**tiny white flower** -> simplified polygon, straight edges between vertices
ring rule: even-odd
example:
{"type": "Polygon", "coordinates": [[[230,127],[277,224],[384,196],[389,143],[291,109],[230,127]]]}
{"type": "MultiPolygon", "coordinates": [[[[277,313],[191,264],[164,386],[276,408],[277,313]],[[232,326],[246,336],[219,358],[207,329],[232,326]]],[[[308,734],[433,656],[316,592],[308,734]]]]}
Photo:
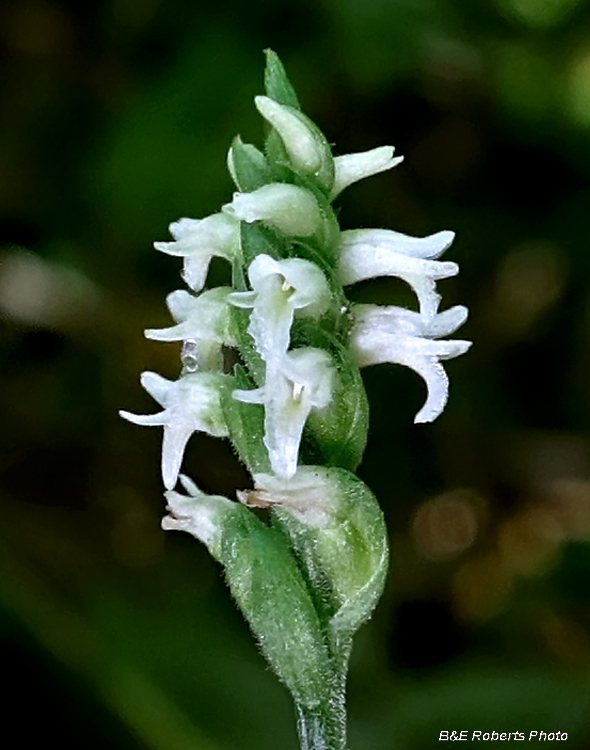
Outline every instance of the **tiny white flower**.
{"type": "Polygon", "coordinates": [[[298,455],[304,425],[312,409],[321,409],[328,405],[332,397],[332,384],[333,374],[330,355],[323,350],[312,348],[302,348],[285,353],[280,361],[267,366],[265,385],[261,388],[249,391],[237,390],[233,393],[234,398],[243,402],[264,404],[265,410],[265,429],[264,442],[267,448],[272,469],[278,477],[292,477],[297,470],[298,455]]]}
{"type": "Polygon", "coordinates": [[[444,231],[422,238],[414,238],[389,230],[349,230],[342,232],[339,271],[343,285],[349,285],[363,280],[384,276],[396,276],[410,285],[418,296],[422,316],[426,319],[430,319],[436,314],[441,297],[435,290],[435,281],[456,275],[459,269],[455,262],[443,262],[434,260],[448,248],[454,239],[454,232],[444,231]]]}
{"type": "Polygon", "coordinates": [[[469,349],[471,342],[459,340],[445,341],[437,338],[450,334],[463,324],[467,316],[467,309],[462,306],[456,306],[426,321],[419,313],[397,307],[381,307],[374,305],[353,305],[352,312],[354,323],[351,333],[351,348],[358,365],[362,367],[387,362],[402,364],[416,371],[425,380],[428,391],[427,400],[414,419],[416,423],[431,422],[443,411],[448,395],[448,377],[439,361],[458,356],[469,349]]]}
{"type": "Polygon", "coordinates": [[[240,222],[226,213],[217,213],[200,220],[185,218],[171,224],[168,229],[174,238],[174,242],[154,242],[155,249],[168,254],[184,257],[184,266],[183,277],[190,288],[197,292],[204,288],[211,257],[221,257],[231,262],[240,254],[240,222]]]}
{"type": "Polygon", "coordinates": [[[295,185],[283,183],[271,183],[249,193],[235,192],[231,203],[224,205],[223,210],[226,214],[249,223],[257,221],[263,221],[288,236],[309,236],[315,233],[321,226],[322,218],[318,204],[312,193],[304,188],[295,185]]]}
{"type": "Polygon", "coordinates": [[[256,107],[260,113],[278,132],[294,167],[297,171],[315,175],[325,185],[329,187],[333,177],[333,162],[329,147],[323,135],[311,120],[298,110],[292,107],[281,104],[266,96],[256,96],[255,101],[256,107]]]}
{"type": "Polygon", "coordinates": [[[168,295],[166,301],[169,309],[177,325],[161,329],[146,329],[145,336],[150,339],[169,342],[176,341],[192,342],[196,368],[220,371],[223,362],[222,353],[222,345],[237,347],[237,342],[232,323],[228,297],[232,290],[228,287],[217,287],[195,296],[184,290],[177,290],[168,295]]]}
{"type": "Polygon", "coordinates": [[[220,388],[223,376],[206,373],[193,373],[185,375],[176,381],[170,381],[153,372],[144,372],[141,377],[141,384],[150,395],[164,407],[163,411],[150,415],[138,415],[125,411],[120,411],[120,416],[136,424],[150,426],[164,426],[164,435],[162,453],[162,474],[165,487],[170,490],[176,483],[186,444],[193,433],[199,431],[218,437],[224,437],[229,435],[220,401],[220,388]]]}
{"type": "Polygon", "coordinates": [[[332,200],[336,197],[348,186],[362,179],[391,169],[403,161],[404,157],[393,158],[395,148],[387,145],[364,152],[342,155],[334,158],[335,176],[330,198],[332,200]]]}
{"type": "Polygon", "coordinates": [[[251,263],[247,273],[253,292],[235,292],[229,295],[229,302],[237,307],[253,308],[248,329],[253,338],[258,352],[268,364],[281,358],[288,348],[290,340],[290,332],[295,314],[305,316],[318,317],[327,310],[330,299],[330,291],[324,274],[316,264],[303,259],[291,258],[278,261],[265,254],[259,254],[251,263]]]}

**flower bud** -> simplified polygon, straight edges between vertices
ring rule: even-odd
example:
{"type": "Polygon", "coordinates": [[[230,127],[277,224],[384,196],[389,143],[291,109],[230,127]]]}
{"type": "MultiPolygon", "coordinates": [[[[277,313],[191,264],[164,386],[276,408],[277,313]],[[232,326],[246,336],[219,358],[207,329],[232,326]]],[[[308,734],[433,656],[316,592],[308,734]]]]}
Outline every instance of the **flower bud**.
{"type": "Polygon", "coordinates": [[[256,107],[260,113],[275,129],[280,135],[292,165],[296,172],[303,176],[312,175],[317,178],[321,185],[328,190],[332,187],[334,176],[334,164],[330,147],[323,134],[312,121],[296,108],[281,104],[273,99],[266,96],[257,96],[255,100],[256,107]]]}
{"type": "Polygon", "coordinates": [[[282,183],[270,183],[248,193],[235,192],[232,202],[223,206],[223,211],[228,215],[247,222],[263,221],[286,235],[296,237],[311,236],[321,228],[322,218],[319,207],[312,193],[304,188],[294,185],[282,183]]]}

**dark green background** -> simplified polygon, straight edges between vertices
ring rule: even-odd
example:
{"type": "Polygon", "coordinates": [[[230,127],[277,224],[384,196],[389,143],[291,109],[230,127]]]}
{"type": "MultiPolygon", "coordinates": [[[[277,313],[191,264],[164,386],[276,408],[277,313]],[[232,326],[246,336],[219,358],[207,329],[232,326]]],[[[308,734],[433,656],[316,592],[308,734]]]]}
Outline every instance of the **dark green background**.
{"type": "MultiPolygon", "coordinates": [[[[459,335],[476,342],[470,353],[448,364],[452,399],[434,425],[411,424],[425,396],[422,382],[410,371],[386,365],[364,373],[372,407],[370,442],[360,473],[377,495],[388,518],[393,550],[389,587],[372,621],[357,636],[349,688],[351,750],[418,750],[437,747],[440,730],[568,731],[570,748],[590,745],[590,204],[590,4],[581,0],[254,0],[250,2],[6,0],[0,7],[0,401],[2,420],[0,463],[0,662],[7,693],[0,705],[5,730],[17,728],[20,748],[58,740],[62,748],[162,750],[294,750],[296,742],[290,699],[266,667],[205,549],[191,538],[161,532],[160,430],[136,428],[117,417],[119,407],[146,413],[157,407],[139,387],[138,376],[146,368],[174,378],[178,371],[178,346],[144,341],[141,330],[169,324],[163,296],[179,286],[178,262],[150,248],[179,216],[204,217],[232,197],[224,157],[234,134],[260,144],[263,130],[251,98],[262,91],[263,47],[280,53],[305,108],[341,153],[392,143],[406,161],[392,172],[355,185],[340,198],[342,227],[387,227],[417,235],[452,228],[458,236],[446,259],[460,262],[460,277],[440,283],[445,305],[467,303],[471,318],[459,335]]],[[[249,481],[224,442],[194,436],[184,466],[204,490],[229,493],[249,481]]],[[[401,283],[377,281],[354,290],[356,300],[416,304],[401,283]]],[[[211,280],[222,283],[228,269],[214,263],[211,280]]]]}

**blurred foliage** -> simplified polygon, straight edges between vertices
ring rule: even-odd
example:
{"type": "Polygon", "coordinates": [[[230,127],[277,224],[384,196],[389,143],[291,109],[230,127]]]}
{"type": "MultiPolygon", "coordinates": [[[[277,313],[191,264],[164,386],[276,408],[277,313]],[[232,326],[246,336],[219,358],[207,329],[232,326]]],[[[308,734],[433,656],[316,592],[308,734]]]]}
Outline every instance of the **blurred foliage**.
{"type": "MultiPolygon", "coordinates": [[[[271,46],[281,54],[305,109],[343,153],[393,143],[406,162],[395,170],[350,188],[340,200],[344,227],[383,226],[418,235],[452,227],[458,236],[448,258],[461,263],[460,277],[441,283],[445,305],[468,303],[472,315],[461,336],[476,341],[470,354],[449,365],[452,399],[435,425],[412,425],[424,388],[411,372],[386,365],[363,373],[373,407],[370,443],[360,472],[383,504],[392,534],[393,557],[389,587],[373,621],[357,637],[350,682],[350,749],[433,748],[441,730],[568,731],[571,747],[585,749],[590,741],[590,241],[590,3],[579,0],[256,0],[248,4],[153,0],[6,0],[0,7],[0,315],[1,437],[0,651],[9,693],[3,700],[3,717],[17,724],[21,747],[59,738],[61,747],[181,750],[296,748],[290,699],[266,668],[230,600],[215,564],[194,540],[160,532],[159,433],[123,423],[116,409],[153,409],[137,378],[147,368],[175,378],[179,348],[144,341],[142,329],[168,324],[163,296],[178,284],[177,263],[150,248],[178,216],[204,217],[229,199],[232,188],[223,163],[234,134],[259,143],[263,132],[251,98],[262,91],[263,47],[271,46]]],[[[205,490],[229,494],[249,481],[224,442],[194,437],[185,468],[205,490]]],[[[414,303],[402,285],[381,280],[362,285],[357,298],[414,303]]],[[[217,281],[228,272],[222,263],[211,270],[217,281]]]]}

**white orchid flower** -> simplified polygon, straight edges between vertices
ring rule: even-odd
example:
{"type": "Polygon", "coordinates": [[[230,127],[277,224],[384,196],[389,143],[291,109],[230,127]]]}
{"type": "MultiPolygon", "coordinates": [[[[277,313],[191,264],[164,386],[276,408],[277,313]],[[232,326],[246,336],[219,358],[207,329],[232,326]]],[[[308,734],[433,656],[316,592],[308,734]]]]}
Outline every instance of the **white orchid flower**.
{"type": "Polygon", "coordinates": [[[183,278],[192,290],[198,292],[203,289],[212,257],[220,257],[232,262],[240,253],[240,222],[226,213],[218,213],[200,220],[184,218],[169,225],[169,230],[174,238],[174,242],[155,242],[154,247],[159,251],[184,258],[183,278]]]}
{"type": "Polygon", "coordinates": [[[330,298],[330,291],[324,274],[316,264],[300,258],[291,258],[278,261],[265,254],[259,254],[252,262],[248,270],[248,276],[253,292],[235,292],[229,295],[229,302],[237,307],[252,308],[248,330],[254,340],[257,350],[268,366],[282,357],[288,348],[290,340],[290,332],[295,314],[306,316],[318,317],[328,309],[330,298]]]}
{"type": "Polygon", "coordinates": [[[402,364],[416,371],[426,382],[428,392],[426,401],[415,417],[415,423],[432,422],[442,411],[448,399],[448,378],[440,361],[458,356],[469,349],[471,342],[459,340],[449,341],[437,339],[454,332],[467,318],[467,309],[462,306],[456,306],[426,321],[419,313],[397,307],[381,307],[374,305],[353,305],[352,312],[354,322],[351,334],[351,349],[358,365],[362,367],[387,362],[402,364]]]}
{"type": "Polygon", "coordinates": [[[389,230],[363,229],[342,231],[339,270],[341,282],[346,286],[364,280],[384,276],[394,276],[403,280],[411,286],[418,297],[421,315],[428,321],[437,313],[440,297],[435,290],[435,281],[456,275],[459,269],[455,262],[442,262],[434,260],[448,248],[454,239],[454,233],[450,231],[443,231],[424,238],[414,238],[389,230]]]}
{"type": "Polygon", "coordinates": [[[231,309],[227,298],[232,291],[230,287],[218,287],[202,292],[198,297],[184,290],[177,290],[168,295],[166,299],[167,305],[177,325],[161,329],[146,329],[145,334],[146,338],[165,342],[185,341],[194,358],[194,368],[221,371],[223,363],[222,346],[236,347],[237,342],[231,319],[231,309]]]}
{"type": "Polygon", "coordinates": [[[176,381],[170,381],[153,372],[144,372],[141,377],[141,384],[150,395],[164,407],[163,411],[150,415],[138,415],[125,411],[119,411],[120,416],[136,424],[147,426],[164,426],[164,433],[162,455],[162,474],[165,487],[170,491],[176,483],[186,445],[192,434],[197,431],[204,432],[217,437],[224,437],[229,435],[220,402],[220,386],[224,376],[207,373],[192,373],[185,375],[176,381]]]}
{"type": "Polygon", "coordinates": [[[247,403],[263,404],[265,408],[265,429],[264,442],[268,452],[272,470],[277,476],[287,478],[293,476],[297,470],[299,449],[304,426],[311,410],[324,408],[331,401],[333,372],[330,355],[324,350],[306,347],[288,352],[271,367],[267,366],[266,379],[263,387],[253,390],[235,390],[232,397],[247,403]]]}
{"type": "Polygon", "coordinates": [[[224,205],[222,210],[230,216],[251,223],[257,221],[263,221],[288,236],[300,237],[313,235],[321,226],[322,216],[317,202],[312,193],[304,188],[295,185],[283,183],[269,183],[254,191],[245,193],[239,192],[234,193],[232,202],[224,205]]]}
{"type": "Polygon", "coordinates": [[[355,182],[370,176],[389,170],[401,163],[405,157],[393,157],[395,147],[383,146],[365,152],[353,153],[334,157],[334,165],[335,171],[334,182],[330,198],[334,199],[347,187],[355,182]]]}

